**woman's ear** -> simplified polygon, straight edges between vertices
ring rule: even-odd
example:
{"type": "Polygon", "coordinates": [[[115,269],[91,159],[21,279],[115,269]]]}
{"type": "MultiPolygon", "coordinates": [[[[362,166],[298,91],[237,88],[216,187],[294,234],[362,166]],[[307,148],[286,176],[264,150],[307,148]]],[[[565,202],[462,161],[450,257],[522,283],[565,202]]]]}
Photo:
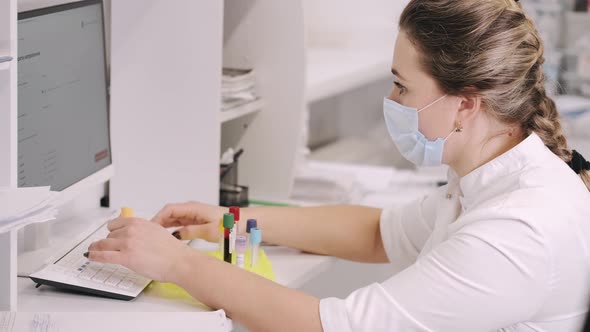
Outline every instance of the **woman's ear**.
{"type": "Polygon", "coordinates": [[[472,91],[472,89],[467,89],[466,94],[461,96],[459,96],[460,100],[459,110],[459,117],[464,121],[468,121],[477,115],[481,111],[482,105],[482,98],[472,91]]]}

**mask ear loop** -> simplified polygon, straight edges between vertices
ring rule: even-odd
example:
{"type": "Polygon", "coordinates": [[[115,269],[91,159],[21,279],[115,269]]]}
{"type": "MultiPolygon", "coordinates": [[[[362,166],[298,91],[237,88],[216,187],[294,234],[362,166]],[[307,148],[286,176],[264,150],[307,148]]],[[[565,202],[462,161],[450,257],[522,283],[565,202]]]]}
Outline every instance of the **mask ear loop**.
{"type": "Polygon", "coordinates": [[[448,96],[448,95],[445,94],[445,95],[439,98],[433,102],[429,104],[421,109],[416,112],[419,113],[428,108],[439,102],[441,100],[448,96]]]}

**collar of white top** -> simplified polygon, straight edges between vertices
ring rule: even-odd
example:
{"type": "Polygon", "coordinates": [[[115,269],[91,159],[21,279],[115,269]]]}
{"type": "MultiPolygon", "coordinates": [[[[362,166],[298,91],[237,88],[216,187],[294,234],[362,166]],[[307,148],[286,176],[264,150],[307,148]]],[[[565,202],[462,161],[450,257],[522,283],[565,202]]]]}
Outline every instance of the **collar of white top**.
{"type": "Polygon", "coordinates": [[[454,171],[449,170],[449,189],[459,195],[463,209],[468,209],[486,192],[495,187],[496,189],[501,190],[497,185],[501,183],[501,179],[516,173],[522,171],[524,166],[539,158],[547,149],[538,134],[533,133],[516,146],[510,150],[491,161],[481,166],[462,178],[459,178],[454,171]]]}

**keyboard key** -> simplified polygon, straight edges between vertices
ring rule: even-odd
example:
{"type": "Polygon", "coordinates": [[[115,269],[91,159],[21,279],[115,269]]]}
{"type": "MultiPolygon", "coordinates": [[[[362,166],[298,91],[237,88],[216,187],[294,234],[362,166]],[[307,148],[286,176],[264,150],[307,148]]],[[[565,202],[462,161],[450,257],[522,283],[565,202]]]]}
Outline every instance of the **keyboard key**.
{"type": "Polygon", "coordinates": [[[121,279],[115,276],[111,276],[105,283],[106,285],[113,286],[117,286],[121,281],[121,279]]]}
{"type": "Polygon", "coordinates": [[[101,271],[95,275],[92,279],[92,281],[98,282],[101,283],[105,282],[107,279],[108,278],[110,277],[111,273],[106,271],[101,271]]]}
{"type": "Polygon", "coordinates": [[[119,284],[118,287],[125,290],[129,289],[134,285],[132,281],[130,280],[125,280],[119,284]]]}
{"type": "Polygon", "coordinates": [[[99,270],[103,269],[104,265],[103,263],[91,262],[92,263],[88,265],[88,266],[96,268],[98,270],[99,270]]]}
{"type": "Polygon", "coordinates": [[[115,267],[111,265],[107,265],[103,268],[103,272],[104,271],[111,273],[111,274],[115,272],[116,271],[116,267],[115,267]]]}
{"type": "Polygon", "coordinates": [[[71,266],[78,268],[79,267],[83,266],[84,262],[86,262],[85,258],[80,258],[82,259],[77,259],[72,262],[71,266]]]}
{"type": "Polygon", "coordinates": [[[114,276],[122,280],[126,278],[126,274],[124,273],[122,273],[118,271],[117,271],[113,273],[113,277],[114,276]]]}
{"type": "Polygon", "coordinates": [[[85,280],[89,280],[93,278],[97,272],[97,270],[92,268],[87,267],[83,272],[78,275],[78,277],[85,280]]]}

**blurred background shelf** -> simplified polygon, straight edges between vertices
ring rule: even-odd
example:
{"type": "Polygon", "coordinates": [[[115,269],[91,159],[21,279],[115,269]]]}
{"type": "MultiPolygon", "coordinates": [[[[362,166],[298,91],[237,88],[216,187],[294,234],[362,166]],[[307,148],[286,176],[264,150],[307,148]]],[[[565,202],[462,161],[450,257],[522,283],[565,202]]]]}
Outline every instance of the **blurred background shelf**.
{"type": "Polygon", "coordinates": [[[252,114],[260,112],[264,107],[264,102],[262,99],[258,99],[251,102],[235,107],[231,109],[220,111],[220,123],[224,123],[230,121],[252,114]]]}
{"type": "Polygon", "coordinates": [[[323,48],[311,48],[307,50],[307,84],[306,88],[307,94],[307,102],[313,102],[344,93],[348,91],[391,76],[389,69],[391,65],[392,57],[388,52],[367,51],[351,49],[323,48]]]}
{"type": "Polygon", "coordinates": [[[12,57],[8,57],[0,56],[0,71],[10,69],[11,64],[13,61],[12,57]]]}

